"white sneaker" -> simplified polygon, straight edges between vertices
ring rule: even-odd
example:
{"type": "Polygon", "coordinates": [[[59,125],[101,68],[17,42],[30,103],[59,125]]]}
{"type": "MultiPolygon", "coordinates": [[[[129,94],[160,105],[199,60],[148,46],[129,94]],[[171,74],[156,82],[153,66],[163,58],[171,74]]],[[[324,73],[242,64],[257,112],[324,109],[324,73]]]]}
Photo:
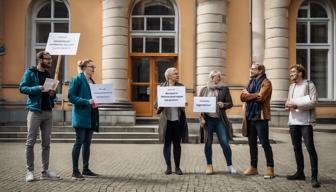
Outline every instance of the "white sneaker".
{"type": "Polygon", "coordinates": [[[58,180],[61,178],[54,172],[52,172],[47,170],[47,171],[42,172],[40,179],[41,180],[47,180],[45,179],[52,180],[58,180]]]}
{"type": "Polygon", "coordinates": [[[27,171],[26,178],[26,182],[30,182],[34,181],[34,175],[33,171],[27,171]]]}
{"type": "Polygon", "coordinates": [[[231,165],[229,166],[227,166],[228,173],[229,172],[232,174],[236,174],[237,172],[235,168],[231,165]]]}

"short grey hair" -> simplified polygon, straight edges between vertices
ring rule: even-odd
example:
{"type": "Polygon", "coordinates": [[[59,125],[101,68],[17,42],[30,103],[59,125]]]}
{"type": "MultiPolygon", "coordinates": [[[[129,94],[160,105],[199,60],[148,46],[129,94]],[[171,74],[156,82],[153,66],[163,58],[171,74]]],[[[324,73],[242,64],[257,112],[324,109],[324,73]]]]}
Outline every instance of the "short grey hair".
{"type": "Polygon", "coordinates": [[[212,80],[214,76],[219,75],[221,78],[221,72],[218,70],[212,70],[209,74],[209,79],[212,80]]]}
{"type": "Polygon", "coordinates": [[[168,68],[165,72],[165,79],[168,80],[168,75],[174,71],[174,70],[178,70],[174,67],[170,67],[172,68],[168,68]]]}

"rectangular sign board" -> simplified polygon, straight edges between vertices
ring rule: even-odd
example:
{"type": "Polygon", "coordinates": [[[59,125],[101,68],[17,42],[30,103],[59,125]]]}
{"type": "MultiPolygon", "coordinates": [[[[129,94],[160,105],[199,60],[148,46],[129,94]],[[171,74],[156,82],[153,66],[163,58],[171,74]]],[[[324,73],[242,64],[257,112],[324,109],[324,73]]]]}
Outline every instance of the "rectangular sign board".
{"type": "Polygon", "coordinates": [[[185,98],[186,90],[184,86],[168,86],[162,87],[158,86],[157,90],[158,106],[161,107],[185,107],[185,98]]]}
{"type": "Polygon", "coordinates": [[[194,102],[193,111],[196,112],[214,113],[216,112],[216,97],[194,97],[194,102]]]}
{"type": "Polygon", "coordinates": [[[80,33],[49,33],[46,49],[44,49],[52,55],[76,55],[79,41],[80,33]]]}
{"type": "Polygon", "coordinates": [[[91,95],[94,102],[98,104],[101,103],[111,103],[115,102],[115,93],[112,84],[90,84],[91,95]]]}

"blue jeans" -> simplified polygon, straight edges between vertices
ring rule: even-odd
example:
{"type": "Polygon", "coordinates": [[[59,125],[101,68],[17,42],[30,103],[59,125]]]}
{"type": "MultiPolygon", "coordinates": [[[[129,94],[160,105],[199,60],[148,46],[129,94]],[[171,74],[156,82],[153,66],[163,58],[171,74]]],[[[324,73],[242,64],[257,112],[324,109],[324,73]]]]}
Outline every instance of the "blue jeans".
{"type": "Polygon", "coordinates": [[[73,172],[77,172],[79,171],[78,167],[78,163],[80,152],[82,145],[83,145],[82,151],[83,163],[83,170],[88,170],[89,168],[90,147],[90,146],[92,138],[93,132],[91,129],[85,128],[75,128],[76,134],[76,138],[75,142],[73,146],[72,152],[73,172]]]}
{"type": "Polygon", "coordinates": [[[269,140],[269,132],[268,121],[266,120],[248,120],[248,140],[250,149],[251,165],[253,167],[257,168],[258,160],[258,153],[257,138],[259,138],[260,143],[261,143],[265,153],[266,158],[267,166],[272,167],[274,167],[273,156],[273,154],[271,146],[269,140]]]}
{"type": "Polygon", "coordinates": [[[215,132],[217,133],[218,139],[222,149],[224,155],[228,166],[232,165],[232,152],[229,143],[229,133],[227,129],[221,120],[217,118],[213,118],[208,116],[206,116],[206,126],[208,130],[207,141],[205,144],[205,148],[204,148],[207,164],[212,164],[212,153],[213,133],[215,132]]]}
{"type": "Polygon", "coordinates": [[[305,172],[304,171],[304,159],[302,149],[302,137],[303,139],[306,147],[309,154],[311,167],[311,171],[312,177],[317,178],[318,172],[318,158],[316,150],[314,145],[313,130],[313,129],[311,125],[290,125],[290,132],[292,143],[294,149],[296,162],[297,164],[297,171],[301,173],[305,172]]]}
{"type": "Polygon", "coordinates": [[[163,153],[164,157],[167,167],[170,167],[171,169],[171,143],[173,143],[173,152],[174,158],[175,168],[179,168],[180,167],[181,149],[181,133],[179,129],[179,121],[167,121],[167,127],[165,136],[165,140],[163,149],[163,153]]]}

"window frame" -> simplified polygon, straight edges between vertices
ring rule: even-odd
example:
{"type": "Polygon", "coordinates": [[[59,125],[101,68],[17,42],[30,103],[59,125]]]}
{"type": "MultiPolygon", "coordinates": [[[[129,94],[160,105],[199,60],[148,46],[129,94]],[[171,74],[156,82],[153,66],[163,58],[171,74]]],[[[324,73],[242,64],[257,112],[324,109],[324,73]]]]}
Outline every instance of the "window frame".
{"type": "Polygon", "coordinates": [[[327,60],[327,77],[326,81],[327,85],[327,97],[319,97],[318,99],[322,101],[336,101],[336,82],[335,84],[336,76],[336,65],[335,67],[336,59],[336,54],[334,53],[336,44],[335,37],[336,28],[334,23],[335,19],[335,15],[331,5],[326,1],[319,2],[321,1],[309,0],[307,6],[302,7],[302,6],[299,7],[298,12],[302,9],[307,9],[307,17],[298,17],[298,13],[297,16],[296,23],[303,22],[307,23],[307,43],[296,43],[296,53],[298,49],[303,49],[307,50],[307,79],[311,79],[311,49],[328,49],[327,60]],[[327,23],[328,30],[327,33],[328,36],[327,43],[311,43],[311,29],[312,23],[327,23]],[[314,18],[310,17],[310,7],[311,3],[317,4],[324,8],[327,14],[327,18],[314,18]]]}
{"type": "MultiPolygon", "coordinates": [[[[63,2],[66,7],[68,11],[68,17],[66,18],[56,18],[54,14],[56,0],[40,0],[42,1],[37,1],[33,3],[32,11],[30,17],[31,17],[29,25],[30,25],[31,32],[30,36],[31,42],[29,49],[30,49],[30,59],[28,60],[30,64],[30,66],[35,66],[36,64],[36,50],[39,49],[45,49],[46,45],[46,43],[38,43],[36,38],[37,28],[36,28],[38,23],[50,23],[51,25],[51,32],[55,32],[55,26],[54,28],[55,23],[67,23],[68,25],[68,32],[72,31],[71,30],[70,27],[71,25],[70,20],[71,22],[70,8],[68,2],[65,0],[63,0],[63,2]],[[38,18],[37,16],[40,10],[48,3],[52,4],[51,5],[51,17],[49,18],[38,18]]],[[[62,55],[62,59],[64,62],[63,72],[63,76],[58,78],[60,78],[62,82],[63,81],[68,81],[68,61],[67,56],[62,55]]],[[[53,60],[53,64],[57,65],[56,64],[56,60],[53,60]]]]}
{"type": "Polygon", "coordinates": [[[174,44],[174,52],[170,52],[168,53],[177,54],[178,52],[178,41],[179,43],[178,34],[179,25],[178,20],[178,11],[175,2],[168,0],[173,7],[174,11],[174,15],[132,15],[133,11],[137,4],[141,2],[141,0],[136,0],[138,1],[135,1],[132,8],[130,12],[129,26],[130,30],[130,43],[129,50],[131,54],[137,54],[141,53],[146,54],[151,53],[164,54],[167,52],[162,52],[162,38],[173,38],[175,39],[174,44]],[[146,52],[146,38],[159,38],[159,52],[146,52]],[[147,30],[147,18],[160,18],[160,30],[147,30]],[[142,38],[143,42],[143,47],[142,52],[133,52],[133,47],[132,38],[142,38]],[[143,18],[144,22],[144,30],[133,30],[132,27],[133,18],[143,18]],[[163,24],[163,18],[174,18],[174,30],[162,30],[163,24]]]}

